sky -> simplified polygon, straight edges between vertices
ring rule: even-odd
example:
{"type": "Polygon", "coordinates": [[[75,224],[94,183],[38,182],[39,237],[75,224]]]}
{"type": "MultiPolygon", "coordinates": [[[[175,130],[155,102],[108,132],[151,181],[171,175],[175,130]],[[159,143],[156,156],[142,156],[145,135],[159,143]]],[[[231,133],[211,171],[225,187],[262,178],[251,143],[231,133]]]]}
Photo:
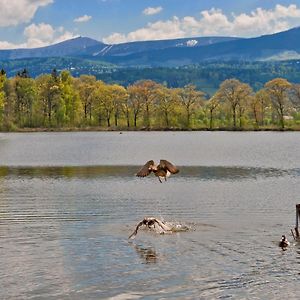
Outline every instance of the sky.
{"type": "Polygon", "coordinates": [[[0,0],[0,49],[27,48],[42,47],[80,36],[89,37],[110,44],[146,40],[155,40],[188,37],[215,36],[226,36],[253,37],[283,31],[291,28],[300,26],[300,0],[168,0],[48,0],[0,0]]]}

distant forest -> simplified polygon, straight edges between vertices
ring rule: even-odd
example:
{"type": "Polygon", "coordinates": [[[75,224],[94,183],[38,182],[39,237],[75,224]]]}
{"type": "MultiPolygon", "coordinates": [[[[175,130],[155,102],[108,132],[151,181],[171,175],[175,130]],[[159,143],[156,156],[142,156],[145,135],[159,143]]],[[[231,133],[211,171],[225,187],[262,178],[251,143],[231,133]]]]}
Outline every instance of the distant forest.
{"type": "MultiPolygon", "coordinates": [[[[109,65],[101,65],[106,71],[96,76],[83,74],[74,77],[70,71],[54,69],[48,73],[33,77],[31,71],[35,67],[18,71],[13,77],[6,73],[5,63],[0,72],[0,130],[5,131],[15,131],[25,129],[36,130],[47,129],[56,130],[65,129],[134,130],[255,130],[300,129],[300,67],[297,61],[281,63],[212,63],[171,69],[163,68],[141,69],[116,69],[109,65]]],[[[72,71],[77,70],[73,64],[72,71]]]]}
{"type": "Polygon", "coordinates": [[[168,86],[172,88],[180,88],[186,85],[191,84],[195,85],[198,89],[203,91],[210,96],[214,94],[224,80],[231,78],[235,78],[250,85],[256,91],[262,88],[265,83],[275,78],[282,77],[293,83],[300,82],[300,61],[291,60],[293,61],[275,62],[209,62],[195,65],[173,68],[158,67],[156,68],[127,68],[125,69],[119,68],[112,72],[107,72],[97,75],[97,78],[109,83],[115,83],[127,86],[141,79],[149,79],[168,86]]]}
{"type": "Polygon", "coordinates": [[[140,80],[148,79],[165,85],[171,88],[181,88],[189,84],[195,85],[200,90],[206,93],[208,97],[213,95],[224,80],[231,78],[235,78],[250,85],[256,91],[262,88],[265,83],[275,78],[281,77],[286,79],[292,83],[300,83],[300,61],[296,60],[275,62],[243,62],[239,61],[221,62],[205,62],[198,64],[173,68],[160,67],[150,68],[126,68],[107,63],[102,61],[79,58],[56,57],[54,58],[40,58],[24,59],[8,61],[0,61],[0,67],[6,71],[8,77],[13,77],[22,69],[27,69],[31,77],[35,78],[42,74],[50,74],[54,68],[59,72],[63,70],[68,70],[74,78],[86,74],[95,76],[99,80],[101,80],[109,84],[118,84],[126,87],[140,80]]]}

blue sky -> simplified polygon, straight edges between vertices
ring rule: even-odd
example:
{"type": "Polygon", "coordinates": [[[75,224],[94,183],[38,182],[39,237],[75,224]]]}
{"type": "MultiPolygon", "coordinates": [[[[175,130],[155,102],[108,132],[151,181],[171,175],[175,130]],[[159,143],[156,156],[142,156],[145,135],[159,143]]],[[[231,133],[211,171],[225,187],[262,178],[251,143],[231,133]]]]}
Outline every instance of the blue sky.
{"type": "Polygon", "coordinates": [[[27,47],[41,47],[78,36],[87,36],[108,43],[116,43],[141,40],[149,40],[199,36],[235,36],[250,37],[282,31],[293,27],[300,26],[300,1],[278,0],[169,0],[57,0],[0,0],[0,49],[27,47]]]}

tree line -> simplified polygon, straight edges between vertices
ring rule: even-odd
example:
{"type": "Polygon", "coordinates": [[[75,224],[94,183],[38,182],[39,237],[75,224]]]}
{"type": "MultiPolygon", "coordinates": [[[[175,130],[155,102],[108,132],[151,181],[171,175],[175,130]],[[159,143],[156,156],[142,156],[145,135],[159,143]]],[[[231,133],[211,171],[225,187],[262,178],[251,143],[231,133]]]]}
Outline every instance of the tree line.
{"type": "Polygon", "coordinates": [[[287,128],[298,129],[300,122],[300,84],[293,84],[283,78],[276,78],[269,81],[259,90],[255,91],[247,84],[235,79],[226,79],[220,85],[218,90],[210,97],[190,84],[180,88],[170,88],[164,84],[158,83],[152,80],[140,80],[126,87],[116,84],[108,84],[90,75],[82,75],[77,78],[73,77],[69,71],[58,72],[54,69],[50,74],[43,74],[34,79],[30,77],[26,69],[9,79],[3,69],[0,72],[0,130],[5,131],[12,131],[24,128],[77,128],[81,129],[90,128],[127,130],[176,129],[180,130],[199,129],[241,129],[283,129],[287,128]]]}

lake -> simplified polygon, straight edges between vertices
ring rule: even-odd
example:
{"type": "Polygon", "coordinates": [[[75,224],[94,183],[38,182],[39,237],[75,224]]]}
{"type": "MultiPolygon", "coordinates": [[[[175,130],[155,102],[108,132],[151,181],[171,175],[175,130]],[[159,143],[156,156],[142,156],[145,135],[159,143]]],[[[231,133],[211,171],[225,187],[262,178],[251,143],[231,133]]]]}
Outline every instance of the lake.
{"type": "Polygon", "coordinates": [[[77,132],[73,133],[0,133],[0,299],[7,299],[269,299],[298,299],[300,279],[300,245],[293,242],[290,231],[295,226],[295,204],[300,202],[300,133],[294,132],[122,132],[77,132]],[[169,221],[182,223],[192,228],[188,232],[160,235],[148,230],[140,230],[134,240],[127,240],[135,227],[145,216],[153,216],[169,221]],[[170,177],[167,182],[160,183],[156,177],[136,178],[135,173],[149,159],[167,159],[179,166],[181,172],[170,177]],[[292,245],[285,252],[277,246],[282,234],[286,234],[292,245]]]}

